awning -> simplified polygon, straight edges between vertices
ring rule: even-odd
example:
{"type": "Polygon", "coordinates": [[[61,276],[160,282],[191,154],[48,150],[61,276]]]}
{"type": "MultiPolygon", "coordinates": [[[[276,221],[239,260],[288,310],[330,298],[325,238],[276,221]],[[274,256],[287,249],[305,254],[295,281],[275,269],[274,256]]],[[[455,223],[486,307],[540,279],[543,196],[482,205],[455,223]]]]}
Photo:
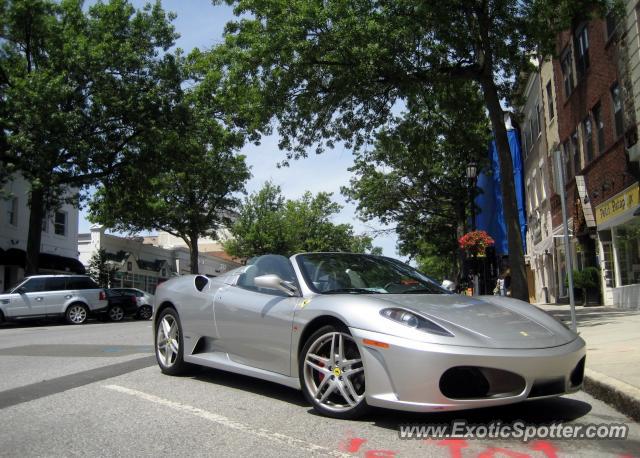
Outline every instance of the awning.
{"type": "MultiPolygon", "coordinates": [[[[46,253],[40,253],[39,258],[39,268],[81,274],[86,274],[85,268],[79,260],[63,256],[46,253]]],[[[26,251],[16,248],[12,248],[0,253],[0,265],[15,266],[24,268],[26,264],[26,251]]]]}
{"type": "Polygon", "coordinates": [[[11,248],[6,250],[3,255],[0,259],[0,265],[15,266],[24,267],[26,263],[26,255],[25,251],[20,249],[15,248],[11,248]]]}
{"type": "Polygon", "coordinates": [[[39,268],[44,269],[63,271],[79,274],[85,274],[86,270],[83,264],[79,260],[72,258],[46,253],[40,253],[39,258],[39,268]]]}

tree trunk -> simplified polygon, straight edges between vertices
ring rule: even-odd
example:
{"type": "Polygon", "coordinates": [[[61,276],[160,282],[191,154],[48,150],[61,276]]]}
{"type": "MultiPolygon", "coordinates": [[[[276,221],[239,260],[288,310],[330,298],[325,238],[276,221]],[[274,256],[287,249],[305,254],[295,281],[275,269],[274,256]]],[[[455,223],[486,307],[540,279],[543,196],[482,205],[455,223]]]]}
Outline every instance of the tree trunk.
{"type": "Polygon", "coordinates": [[[42,225],[44,213],[44,190],[40,187],[38,188],[32,188],[30,198],[30,213],[28,234],[25,272],[25,276],[37,274],[39,270],[39,258],[42,233],[42,225]]]}
{"type": "Polygon", "coordinates": [[[199,272],[198,260],[199,260],[198,240],[198,236],[191,234],[189,237],[189,241],[188,243],[190,251],[190,264],[192,274],[198,274],[199,272]]]}
{"type": "Polygon", "coordinates": [[[501,175],[501,189],[503,200],[503,209],[508,241],[509,261],[511,272],[511,285],[512,297],[528,302],[528,291],[526,278],[523,248],[517,207],[513,173],[513,163],[506,128],[504,122],[504,113],[501,106],[495,83],[491,77],[483,77],[480,82],[483,92],[485,101],[493,129],[498,153],[501,175]]]}

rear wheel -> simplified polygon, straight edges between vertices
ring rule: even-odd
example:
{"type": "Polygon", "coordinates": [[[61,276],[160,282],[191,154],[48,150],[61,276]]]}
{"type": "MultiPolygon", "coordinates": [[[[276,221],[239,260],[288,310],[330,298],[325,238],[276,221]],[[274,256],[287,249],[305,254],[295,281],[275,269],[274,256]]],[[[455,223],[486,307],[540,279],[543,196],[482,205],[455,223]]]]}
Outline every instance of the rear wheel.
{"type": "Polygon", "coordinates": [[[125,313],[123,307],[119,305],[114,305],[110,307],[109,308],[107,313],[108,313],[109,320],[115,322],[122,321],[125,315],[125,313]]]}
{"type": "Polygon", "coordinates": [[[85,323],[88,317],[88,308],[83,304],[79,303],[75,303],[70,305],[67,309],[65,315],[66,321],[71,324],[77,325],[85,323]]]}
{"type": "Polygon", "coordinates": [[[147,305],[142,305],[139,309],[137,313],[137,318],[141,320],[149,320],[152,316],[152,310],[151,306],[147,305]]]}
{"type": "Polygon", "coordinates": [[[299,376],[304,395],[317,411],[326,416],[343,419],[353,419],[362,416],[368,409],[365,399],[365,375],[361,356],[356,343],[346,327],[329,325],[318,329],[306,342],[300,355],[299,366],[299,376]]]}
{"type": "Polygon", "coordinates": [[[183,359],[183,348],[184,348],[181,324],[176,310],[172,308],[166,308],[161,312],[156,321],[155,338],[155,349],[156,359],[162,372],[169,375],[179,375],[184,373],[188,370],[189,366],[183,359]]]}

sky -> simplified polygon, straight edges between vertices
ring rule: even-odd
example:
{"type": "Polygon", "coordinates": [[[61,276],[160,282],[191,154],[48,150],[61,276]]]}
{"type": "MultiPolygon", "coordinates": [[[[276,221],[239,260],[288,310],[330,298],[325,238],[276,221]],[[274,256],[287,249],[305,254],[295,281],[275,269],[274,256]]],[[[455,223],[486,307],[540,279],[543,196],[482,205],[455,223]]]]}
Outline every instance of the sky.
{"type": "MultiPolygon", "coordinates": [[[[343,205],[343,209],[334,219],[334,223],[348,223],[353,225],[357,233],[367,232],[372,236],[371,230],[383,228],[378,222],[362,222],[355,216],[355,203],[348,204],[340,193],[340,187],[348,185],[352,174],[347,169],[353,165],[353,157],[350,151],[337,147],[320,155],[311,152],[308,158],[290,162],[290,167],[277,168],[277,163],[285,159],[285,152],[278,150],[278,135],[274,135],[263,138],[260,145],[247,145],[241,151],[246,157],[253,176],[247,184],[246,188],[249,193],[259,190],[266,181],[271,181],[280,186],[286,198],[297,199],[307,190],[316,193],[321,191],[333,193],[333,200],[343,205]]],[[[178,15],[173,24],[180,35],[176,45],[188,53],[192,48],[208,49],[222,42],[222,36],[225,24],[234,18],[232,9],[226,5],[213,5],[210,0],[162,0],[164,11],[172,11],[178,15]]],[[[374,241],[374,246],[380,246],[386,256],[398,257],[396,250],[396,234],[377,235],[374,241]]],[[[86,219],[86,210],[81,210],[79,232],[89,232],[90,223],[86,219]]],[[[147,2],[143,0],[131,0],[135,7],[141,7],[147,2]]]]}

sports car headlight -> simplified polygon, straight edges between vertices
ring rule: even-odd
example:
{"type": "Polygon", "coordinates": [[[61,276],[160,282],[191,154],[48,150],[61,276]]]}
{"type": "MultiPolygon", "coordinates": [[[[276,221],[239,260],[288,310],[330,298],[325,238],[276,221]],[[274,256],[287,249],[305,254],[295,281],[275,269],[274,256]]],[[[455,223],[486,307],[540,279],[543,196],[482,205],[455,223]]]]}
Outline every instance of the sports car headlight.
{"type": "Polygon", "coordinates": [[[425,318],[407,310],[398,308],[388,308],[380,311],[380,314],[384,317],[414,329],[433,334],[453,337],[453,334],[431,321],[425,318]]]}

